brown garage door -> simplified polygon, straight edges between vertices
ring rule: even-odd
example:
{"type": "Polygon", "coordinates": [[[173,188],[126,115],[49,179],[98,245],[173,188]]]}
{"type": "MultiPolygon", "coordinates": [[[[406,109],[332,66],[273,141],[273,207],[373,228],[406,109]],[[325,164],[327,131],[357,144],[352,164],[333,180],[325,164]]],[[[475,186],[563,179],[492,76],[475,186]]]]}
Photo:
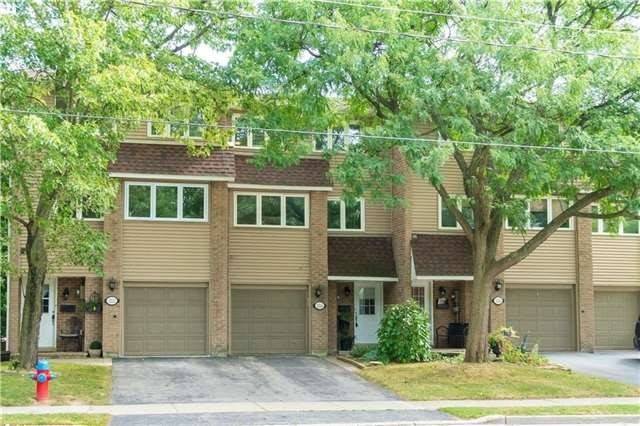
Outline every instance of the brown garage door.
{"type": "Polygon", "coordinates": [[[595,298],[596,343],[597,349],[633,349],[633,338],[635,327],[635,323],[640,313],[640,292],[636,291],[595,291],[595,298]]]}
{"type": "Polygon", "coordinates": [[[201,355],[207,353],[206,336],[206,287],[129,287],[125,286],[124,307],[124,355],[201,355]]]}
{"type": "Polygon", "coordinates": [[[530,347],[537,342],[540,350],[549,351],[568,351],[575,350],[575,323],[573,293],[572,289],[508,289],[506,295],[507,324],[515,329],[521,337],[528,336],[528,346],[530,347]]]}
{"type": "Polygon", "coordinates": [[[231,298],[231,351],[236,354],[301,354],[307,352],[307,289],[281,289],[249,288],[245,289],[233,288],[231,298]]]}

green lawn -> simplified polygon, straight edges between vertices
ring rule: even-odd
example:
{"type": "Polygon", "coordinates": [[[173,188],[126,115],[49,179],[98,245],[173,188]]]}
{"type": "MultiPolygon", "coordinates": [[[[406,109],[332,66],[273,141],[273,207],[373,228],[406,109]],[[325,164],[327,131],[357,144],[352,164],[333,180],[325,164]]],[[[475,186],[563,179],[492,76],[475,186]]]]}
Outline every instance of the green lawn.
{"type": "MultiPolygon", "coordinates": [[[[50,382],[50,405],[84,404],[99,405],[110,404],[111,382],[111,367],[105,366],[87,365],[67,363],[57,363],[53,361],[50,366],[52,371],[59,374],[58,378],[50,382]]],[[[8,368],[8,363],[3,363],[0,367],[0,398],[2,406],[16,406],[31,405],[35,403],[35,382],[25,375],[31,373],[27,371],[13,371],[8,368]]]]}
{"type": "Polygon", "coordinates": [[[387,388],[408,400],[484,399],[566,398],[571,397],[607,397],[640,396],[640,388],[611,381],[566,371],[553,369],[544,369],[530,366],[501,363],[471,364],[439,362],[412,364],[395,364],[368,368],[361,371],[363,377],[387,388]]]}
{"type": "Polygon", "coordinates": [[[50,414],[46,415],[6,415],[0,417],[0,424],[21,425],[72,425],[95,426],[107,426],[109,423],[109,415],[95,415],[73,414],[50,414]]]}
{"type": "Polygon", "coordinates": [[[640,405],[596,405],[592,406],[568,406],[560,407],[556,406],[550,407],[498,407],[494,408],[474,407],[452,407],[439,409],[441,411],[447,413],[462,419],[472,419],[492,415],[522,415],[526,416],[545,415],[590,415],[607,414],[611,415],[630,414],[640,415],[640,405]]]}

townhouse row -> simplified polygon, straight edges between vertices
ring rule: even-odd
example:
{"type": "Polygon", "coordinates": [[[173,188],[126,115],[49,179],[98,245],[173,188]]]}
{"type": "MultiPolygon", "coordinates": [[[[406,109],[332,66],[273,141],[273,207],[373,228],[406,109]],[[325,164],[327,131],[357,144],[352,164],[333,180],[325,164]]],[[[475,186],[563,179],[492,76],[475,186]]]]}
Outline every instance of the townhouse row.
{"type": "MultiPolygon", "coordinates": [[[[49,275],[44,291],[39,346],[42,351],[84,351],[94,339],[102,342],[105,355],[122,356],[276,354],[325,354],[348,350],[355,344],[373,344],[385,305],[413,298],[430,314],[434,347],[462,347],[470,315],[472,276],[470,245],[431,186],[411,172],[400,152],[393,152],[394,169],[407,178],[405,184],[388,189],[408,201],[406,207],[389,209],[374,200],[363,199],[349,205],[341,199],[341,187],[330,179],[329,171],[334,164],[313,153],[288,169],[254,167],[250,160],[261,140],[249,134],[236,135],[236,146],[202,158],[189,156],[185,146],[144,125],[124,142],[109,172],[121,185],[115,209],[102,216],[84,212],[82,219],[111,236],[102,278],[81,267],[66,266],[49,275]]],[[[573,218],[523,262],[509,270],[494,283],[490,321],[492,329],[508,323],[543,350],[560,351],[631,348],[634,323],[640,313],[640,231],[638,222],[628,222],[613,234],[602,221],[573,218]]],[[[11,260],[16,267],[9,284],[9,349],[17,352],[20,315],[26,278],[25,237],[14,233],[10,250],[11,260]]],[[[552,198],[531,202],[531,235],[563,209],[563,201],[552,198]]],[[[451,193],[463,193],[462,182],[454,163],[445,165],[445,184],[451,193]]],[[[518,248],[526,238],[507,229],[501,244],[502,253],[518,248]]]]}

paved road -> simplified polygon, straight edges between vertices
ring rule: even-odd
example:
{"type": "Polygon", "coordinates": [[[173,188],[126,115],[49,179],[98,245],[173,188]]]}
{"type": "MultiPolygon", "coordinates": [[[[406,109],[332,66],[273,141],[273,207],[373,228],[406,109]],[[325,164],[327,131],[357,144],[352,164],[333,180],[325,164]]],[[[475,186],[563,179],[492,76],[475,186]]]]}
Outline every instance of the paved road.
{"type": "Polygon", "coordinates": [[[613,380],[638,386],[640,386],[640,351],[623,350],[619,351],[603,351],[595,353],[569,352],[544,353],[552,362],[568,367],[572,370],[586,374],[607,378],[613,380]]]}
{"type": "Polygon", "coordinates": [[[333,401],[398,400],[395,395],[363,379],[356,374],[324,359],[315,357],[229,357],[225,358],[172,358],[114,359],[112,368],[113,382],[112,400],[114,404],[185,403],[206,402],[263,402],[296,401],[302,402],[333,401]]]}

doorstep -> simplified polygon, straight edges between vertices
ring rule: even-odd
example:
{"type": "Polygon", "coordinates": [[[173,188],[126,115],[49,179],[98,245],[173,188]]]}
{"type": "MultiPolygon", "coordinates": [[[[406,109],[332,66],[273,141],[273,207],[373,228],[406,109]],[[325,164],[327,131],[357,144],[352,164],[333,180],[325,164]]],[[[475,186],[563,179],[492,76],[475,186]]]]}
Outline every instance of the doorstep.
{"type": "Polygon", "coordinates": [[[78,358],[87,358],[87,352],[38,352],[38,357],[41,358],[53,359],[78,358]]]}

